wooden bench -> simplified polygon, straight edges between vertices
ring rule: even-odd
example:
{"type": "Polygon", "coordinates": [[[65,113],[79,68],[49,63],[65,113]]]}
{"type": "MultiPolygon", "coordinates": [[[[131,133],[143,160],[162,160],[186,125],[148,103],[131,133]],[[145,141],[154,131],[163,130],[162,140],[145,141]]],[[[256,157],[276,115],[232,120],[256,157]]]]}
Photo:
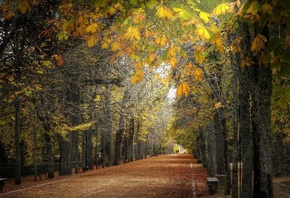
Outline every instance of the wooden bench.
{"type": "Polygon", "coordinates": [[[215,177],[208,177],[207,180],[207,186],[208,184],[210,194],[214,194],[216,193],[218,188],[218,184],[219,180],[215,177]]]}
{"type": "Polygon", "coordinates": [[[5,186],[5,181],[6,183],[7,178],[0,178],[0,191],[2,191],[4,186],[5,186]]]}
{"type": "MultiPolygon", "coordinates": [[[[40,180],[42,180],[42,176],[45,175],[46,178],[48,178],[47,173],[48,175],[48,172],[46,168],[37,167],[36,172],[36,173],[40,180]]],[[[32,168],[32,171],[35,171],[35,168],[32,168]]]]}

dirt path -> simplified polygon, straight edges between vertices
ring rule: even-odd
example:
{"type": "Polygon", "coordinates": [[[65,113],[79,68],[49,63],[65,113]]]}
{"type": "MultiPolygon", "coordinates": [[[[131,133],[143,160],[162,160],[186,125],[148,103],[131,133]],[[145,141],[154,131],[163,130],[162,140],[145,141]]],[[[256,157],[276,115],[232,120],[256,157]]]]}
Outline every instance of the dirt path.
{"type": "Polygon", "coordinates": [[[35,182],[33,186],[29,185],[22,189],[7,191],[4,187],[4,191],[0,196],[2,198],[28,198],[32,197],[45,198],[58,198],[84,197],[121,198],[141,198],[160,197],[171,198],[209,197],[206,182],[207,173],[205,169],[193,159],[191,155],[184,154],[176,155],[178,154],[170,155],[158,156],[116,166],[100,169],[91,170],[77,175],[69,176],[64,177],[60,176],[55,179],[50,179],[45,181],[35,182]]]}

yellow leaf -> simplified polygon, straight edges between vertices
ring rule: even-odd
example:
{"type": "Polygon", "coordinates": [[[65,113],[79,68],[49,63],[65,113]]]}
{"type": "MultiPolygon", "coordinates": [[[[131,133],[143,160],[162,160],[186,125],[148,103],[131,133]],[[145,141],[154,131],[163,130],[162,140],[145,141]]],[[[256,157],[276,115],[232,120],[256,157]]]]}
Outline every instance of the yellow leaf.
{"type": "Polygon", "coordinates": [[[91,19],[95,20],[96,19],[99,17],[98,14],[90,13],[90,15],[89,15],[91,19]]]}
{"type": "Polygon", "coordinates": [[[176,55],[175,49],[174,46],[171,46],[168,51],[168,52],[167,56],[170,57],[175,57],[176,55]]]}
{"type": "Polygon", "coordinates": [[[85,29],[85,25],[82,25],[78,27],[74,33],[74,36],[77,37],[82,37],[86,34],[85,29]]]}
{"type": "Polygon", "coordinates": [[[198,81],[202,81],[202,77],[200,72],[198,68],[194,67],[194,74],[193,72],[195,80],[198,81]]]}
{"type": "Polygon", "coordinates": [[[166,46],[167,42],[167,38],[164,36],[159,37],[155,38],[155,42],[158,46],[159,44],[161,48],[162,46],[162,48],[166,46]]]}
{"type": "Polygon", "coordinates": [[[248,67],[252,65],[253,64],[255,63],[251,60],[252,59],[248,57],[244,58],[246,57],[242,57],[241,64],[241,66],[243,69],[246,65],[248,67]]]}
{"type": "Polygon", "coordinates": [[[177,63],[176,57],[172,57],[170,60],[170,64],[173,69],[176,65],[177,63]]]}
{"type": "Polygon", "coordinates": [[[165,10],[164,6],[160,6],[157,10],[156,16],[158,16],[160,18],[166,18],[165,10]]]}
{"type": "Polygon", "coordinates": [[[216,38],[215,40],[215,44],[218,46],[222,46],[222,42],[220,38],[216,38]]]}
{"type": "Polygon", "coordinates": [[[109,46],[107,42],[105,41],[104,40],[101,44],[102,49],[107,49],[109,46]]]}
{"type": "Polygon", "coordinates": [[[150,64],[154,61],[155,57],[155,53],[154,55],[153,53],[149,55],[147,60],[148,64],[150,64]]]}
{"type": "Polygon", "coordinates": [[[157,10],[156,16],[160,18],[167,18],[168,20],[172,20],[173,18],[173,14],[171,10],[166,6],[162,5],[164,6],[160,6],[157,10]]]}
{"type": "Polygon", "coordinates": [[[184,94],[186,96],[188,96],[190,91],[190,88],[187,82],[181,82],[178,86],[177,91],[177,95],[180,96],[184,94]]]}
{"type": "Polygon", "coordinates": [[[77,20],[77,24],[82,24],[84,20],[84,19],[83,15],[80,15],[77,20]]]}
{"type": "Polygon", "coordinates": [[[131,81],[132,84],[134,84],[142,82],[142,81],[144,77],[144,73],[142,69],[141,68],[139,69],[137,68],[136,72],[132,78],[131,81]]]}
{"type": "Polygon", "coordinates": [[[262,5],[262,9],[261,7],[263,13],[267,13],[271,15],[272,15],[273,9],[273,8],[270,4],[266,3],[262,5]]]}
{"type": "Polygon", "coordinates": [[[116,9],[114,7],[110,7],[109,10],[109,14],[112,15],[116,12],[116,9]]]}
{"type": "Polygon", "coordinates": [[[135,11],[133,15],[133,22],[136,24],[138,24],[144,21],[146,17],[146,15],[145,11],[141,8],[140,8],[136,10],[135,11]]]}
{"type": "Polygon", "coordinates": [[[215,109],[218,109],[223,107],[222,103],[220,102],[216,102],[218,103],[215,103],[214,107],[215,105],[215,109]]]}
{"type": "Polygon", "coordinates": [[[120,46],[121,45],[117,42],[114,42],[111,47],[112,51],[115,51],[119,50],[120,46]]]}
{"type": "Polygon", "coordinates": [[[136,27],[130,26],[126,31],[125,35],[123,36],[126,38],[132,41],[132,40],[137,39],[135,40],[140,40],[141,38],[140,32],[139,31],[136,27]]]}
{"type": "Polygon", "coordinates": [[[260,34],[258,34],[254,39],[251,45],[251,51],[256,52],[257,52],[264,48],[265,46],[264,42],[265,43],[267,42],[267,38],[264,36],[260,34]]]}
{"type": "Polygon", "coordinates": [[[180,8],[175,7],[172,9],[176,12],[179,12],[184,11],[180,8]]]}
{"type": "Polygon", "coordinates": [[[200,11],[202,12],[199,13],[199,17],[206,23],[210,22],[209,21],[210,14],[205,12],[200,11]]]}
{"type": "Polygon", "coordinates": [[[152,36],[154,35],[150,32],[150,30],[146,28],[144,31],[144,35],[147,39],[148,38],[152,36]]]}
{"type": "Polygon", "coordinates": [[[189,61],[188,66],[189,68],[193,68],[193,64],[190,62],[189,61]]]}
{"type": "Polygon", "coordinates": [[[29,10],[31,9],[31,6],[28,0],[21,0],[23,1],[19,1],[18,6],[18,8],[22,14],[24,14],[29,10]]]}
{"type": "Polygon", "coordinates": [[[89,25],[88,25],[85,30],[87,32],[85,33],[90,33],[94,34],[96,31],[98,26],[97,23],[93,23],[89,25]]]}
{"type": "Polygon", "coordinates": [[[220,30],[217,28],[219,27],[217,27],[213,24],[211,24],[210,28],[210,32],[211,31],[217,36],[221,35],[220,34],[220,30]]]}
{"type": "Polygon", "coordinates": [[[181,82],[178,86],[177,91],[176,91],[178,96],[181,96],[183,93],[183,85],[182,87],[181,82]]]}
{"type": "Polygon", "coordinates": [[[96,42],[94,36],[90,36],[87,43],[88,45],[88,47],[92,47],[95,46],[96,42]]]}
{"type": "Polygon", "coordinates": [[[221,15],[222,14],[226,14],[228,12],[229,8],[230,8],[229,3],[223,3],[219,5],[214,9],[213,14],[217,16],[221,15]]]}
{"type": "Polygon", "coordinates": [[[204,26],[200,25],[198,25],[196,30],[195,32],[198,37],[203,40],[207,40],[210,39],[210,35],[208,31],[204,26]]]}

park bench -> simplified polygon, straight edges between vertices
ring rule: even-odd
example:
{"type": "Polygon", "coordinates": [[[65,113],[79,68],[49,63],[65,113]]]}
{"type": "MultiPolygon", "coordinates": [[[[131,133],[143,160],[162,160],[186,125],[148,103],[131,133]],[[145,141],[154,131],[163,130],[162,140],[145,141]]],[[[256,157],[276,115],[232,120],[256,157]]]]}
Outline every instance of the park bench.
{"type": "Polygon", "coordinates": [[[215,194],[217,192],[218,186],[218,182],[219,180],[215,177],[208,177],[207,180],[207,186],[208,184],[210,194],[215,194]]]}
{"type": "MultiPolygon", "coordinates": [[[[48,178],[47,173],[48,175],[48,172],[46,168],[42,167],[37,167],[36,169],[36,173],[40,180],[42,180],[42,176],[46,176],[44,177],[48,178]]],[[[32,171],[35,171],[35,168],[32,168],[32,171]]]]}
{"type": "Polygon", "coordinates": [[[2,191],[4,186],[7,179],[8,178],[0,178],[0,191],[2,191]]]}

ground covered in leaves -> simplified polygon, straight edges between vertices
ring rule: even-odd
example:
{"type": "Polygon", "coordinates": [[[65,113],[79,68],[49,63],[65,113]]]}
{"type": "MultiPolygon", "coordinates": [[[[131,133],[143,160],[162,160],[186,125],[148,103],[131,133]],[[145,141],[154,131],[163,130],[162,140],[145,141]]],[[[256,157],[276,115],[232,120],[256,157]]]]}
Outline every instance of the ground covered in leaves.
{"type": "MultiPolygon", "coordinates": [[[[172,154],[152,157],[117,166],[102,168],[98,168],[77,174],[66,176],[59,176],[56,171],[54,179],[48,179],[44,178],[35,182],[33,176],[28,176],[22,177],[22,185],[14,185],[14,179],[8,179],[2,192],[0,192],[0,198],[30,198],[34,197],[43,198],[59,197],[64,198],[92,197],[109,198],[149,198],[153,197],[164,198],[206,198],[210,197],[215,198],[225,197],[224,190],[225,182],[220,177],[218,192],[213,195],[209,195],[208,191],[207,182],[208,173],[190,154],[172,154]]],[[[284,177],[274,178],[274,198],[290,198],[290,175],[284,177]]]]}
{"type": "Polygon", "coordinates": [[[13,184],[13,179],[8,180],[0,197],[22,198],[23,197],[42,197],[46,198],[57,197],[65,198],[72,197],[100,197],[104,198],[121,197],[131,198],[148,197],[171,198],[210,197],[208,193],[208,188],[206,184],[207,171],[193,159],[192,155],[184,154],[175,154],[169,155],[156,156],[116,166],[104,168],[100,168],[77,174],[70,176],[57,176],[53,179],[43,179],[34,183],[33,176],[27,177],[23,177],[22,184],[17,186],[13,184]]]}

